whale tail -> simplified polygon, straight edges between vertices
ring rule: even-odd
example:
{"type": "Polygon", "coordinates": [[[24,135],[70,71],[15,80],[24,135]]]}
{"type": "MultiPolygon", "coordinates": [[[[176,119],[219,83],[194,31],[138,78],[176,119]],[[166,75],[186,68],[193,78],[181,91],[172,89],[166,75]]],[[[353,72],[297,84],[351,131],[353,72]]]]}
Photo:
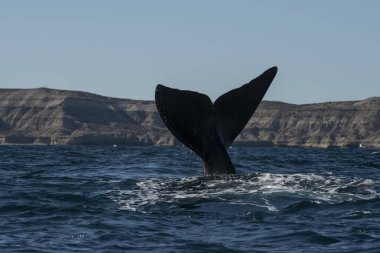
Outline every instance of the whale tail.
{"type": "Polygon", "coordinates": [[[170,88],[160,84],[157,85],[155,95],[156,106],[161,117],[168,128],[181,142],[201,157],[204,162],[204,167],[205,173],[209,175],[222,174],[236,174],[235,169],[226,150],[232,143],[250,119],[260,103],[273,80],[277,72],[277,67],[272,67],[253,80],[239,88],[234,89],[222,95],[213,103],[207,95],[191,91],[170,88]]]}

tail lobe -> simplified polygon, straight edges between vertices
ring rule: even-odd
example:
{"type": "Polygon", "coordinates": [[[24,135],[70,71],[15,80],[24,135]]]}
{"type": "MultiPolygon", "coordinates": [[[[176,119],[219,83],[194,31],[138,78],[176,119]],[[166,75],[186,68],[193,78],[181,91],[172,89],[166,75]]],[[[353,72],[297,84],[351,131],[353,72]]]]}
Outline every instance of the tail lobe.
{"type": "Polygon", "coordinates": [[[239,88],[229,91],[218,98],[213,104],[208,96],[203,94],[191,91],[170,88],[160,84],[156,86],[155,99],[157,108],[161,117],[168,128],[178,139],[202,158],[205,163],[205,174],[235,174],[235,169],[228,155],[227,149],[247,123],[257,108],[275,76],[277,72],[277,66],[269,69],[255,79],[239,88]]]}

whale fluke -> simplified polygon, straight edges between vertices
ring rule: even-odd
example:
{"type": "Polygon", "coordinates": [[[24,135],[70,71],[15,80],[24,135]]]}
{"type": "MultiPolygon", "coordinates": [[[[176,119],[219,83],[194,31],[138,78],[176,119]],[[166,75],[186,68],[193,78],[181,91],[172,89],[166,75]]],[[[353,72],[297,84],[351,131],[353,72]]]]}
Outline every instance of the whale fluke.
{"type": "Polygon", "coordinates": [[[204,170],[206,175],[225,174],[236,174],[235,169],[226,150],[232,143],[250,119],[260,103],[273,80],[277,72],[277,67],[272,67],[256,78],[240,87],[232,90],[222,95],[213,103],[210,98],[206,95],[192,91],[175,89],[159,84],[157,85],[155,95],[156,106],[161,117],[168,128],[181,142],[201,157],[204,162],[204,170]]]}

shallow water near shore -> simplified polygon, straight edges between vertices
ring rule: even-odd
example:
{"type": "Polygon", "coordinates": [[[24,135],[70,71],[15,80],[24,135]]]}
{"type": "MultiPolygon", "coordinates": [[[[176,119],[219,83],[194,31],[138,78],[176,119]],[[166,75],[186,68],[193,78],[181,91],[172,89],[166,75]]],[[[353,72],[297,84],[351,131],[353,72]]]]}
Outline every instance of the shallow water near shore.
{"type": "Polygon", "coordinates": [[[380,247],[380,154],[378,150],[366,149],[261,148],[234,147],[228,150],[239,174],[230,176],[206,177],[202,175],[202,164],[199,158],[187,149],[180,147],[86,146],[0,146],[0,252],[235,252],[378,252],[380,247]]]}

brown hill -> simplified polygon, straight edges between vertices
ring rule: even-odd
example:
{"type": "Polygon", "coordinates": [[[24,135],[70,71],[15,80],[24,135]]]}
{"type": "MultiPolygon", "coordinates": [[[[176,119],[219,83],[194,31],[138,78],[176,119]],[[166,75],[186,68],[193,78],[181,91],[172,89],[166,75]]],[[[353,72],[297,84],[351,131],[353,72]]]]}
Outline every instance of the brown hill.
{"type": "MultiPolygon", "coordinates": [[[[0,143],[5,144],[101,144],[172,145],[178,143],[166,128],[158,115],[154,102],[112,98],[84,92],[57,90],[40,88],[38,89],[0,89],[0,143]]],[[[269,146],[276,145],[326,147],[337,146],[341,147],[350,146],[356,147],[360,145],[375,147],[380,147],[380,97],[374,97],[361,101],[336,102],[302,105],[296,105],[277,102],[262,102],[252,118],[234,143],[238,145],[250,145],[269,146]]]]}

